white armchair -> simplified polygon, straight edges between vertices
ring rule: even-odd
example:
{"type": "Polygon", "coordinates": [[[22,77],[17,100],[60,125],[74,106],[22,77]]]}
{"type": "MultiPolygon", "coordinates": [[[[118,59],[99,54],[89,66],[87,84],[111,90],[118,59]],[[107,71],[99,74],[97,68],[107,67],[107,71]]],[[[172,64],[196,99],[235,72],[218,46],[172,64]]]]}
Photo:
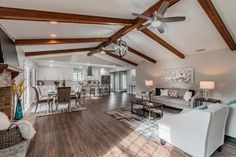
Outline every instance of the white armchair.
{"type": "Polygon", "coordinates": [[[236,138],[236,105],[231,105],[233,106],[230,106],[229,110],[229,114],[227,122],[226,131],[226,135],[236,138]]]}
{"type": "Polygon", "coordinates": [[[199,110],[189,109],[183,110],[180,114],[174,115],[169,115],[167,114],[163,116],[159,123],[159,135],[160,139],[165,141],[177,147],[192,156],[197,157],[208,157],[224,144],[225,127],[228,114],[228,110],[229,110],[227,105],[219,104],[214,104],[208,106],[208,110],[199,110]]]}

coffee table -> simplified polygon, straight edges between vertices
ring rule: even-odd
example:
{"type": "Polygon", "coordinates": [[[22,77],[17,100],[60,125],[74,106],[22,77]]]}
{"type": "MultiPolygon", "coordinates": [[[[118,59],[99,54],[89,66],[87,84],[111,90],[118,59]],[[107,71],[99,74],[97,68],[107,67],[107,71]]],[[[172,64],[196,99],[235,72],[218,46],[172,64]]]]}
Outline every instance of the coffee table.
{"type": "Polygon", "coordinates": [[[148,112],[148,118],[151,119],[152,117],[151,118],[152,109],[155,108],[160,108],[161,112],[160,117],[163,117],[163,109],[165,105],[166,104],[161,103],[148,100],[144,100],[139,98],[136,98],[130,101],[131,105],[131,107],[130,112],[134,114],[137,114],[141,116],[146,117],[145,114],[145,112],[148,112]],[[134,104],[137,105],[141,105],[142,107],[142,113],[134,112],[134,107],[133,109],[134,104]]]}

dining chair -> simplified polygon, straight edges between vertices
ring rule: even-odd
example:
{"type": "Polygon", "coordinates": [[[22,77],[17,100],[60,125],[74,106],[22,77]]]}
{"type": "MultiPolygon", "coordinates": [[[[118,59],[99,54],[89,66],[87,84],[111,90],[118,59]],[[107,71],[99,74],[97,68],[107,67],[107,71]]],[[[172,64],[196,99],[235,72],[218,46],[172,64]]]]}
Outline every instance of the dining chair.
{"type": "Polygon", "coordinates": [[[47,101],[49,108],[49,112],[51,109],[50,98],[46,97],[44,97],[40,96],[40,94],[37,88],[38,87],[32,87],[35,93],[36,101],[36,105],[35,112],[34,112],[35,114],[37,110],[39,105],[42,103],[46,103],[47,101]]]}
{"type": "Polygon", "coordinates": [[[60,87],[58,88],[57,89],[57,93],[56,106],[56,110],[58,110],[58,106],[61,104],[67,104],[68,106],[68,111],[71,111],[71,87],[60,87]]]}
{"type": "Polygon", "coordinates": [[[95,98],[95,88],[90,87],[90,98],[91,96],[92,94],[95,98]]]}
{"type": "Polygon", "coordinates": [[[110,89],[107,87],[105,87],[104,90],[104,95],[110,95],[110,89]]]}
{"type": "Polygon", "coordinates": [[[86,95],[87,89],[82,87],[81,94],[81,98],[83,96],[85,99],[86,95]]]}
{"type": "Polygon", "coordinates": [[[103,96],[104,94],[103,88],[102,87],[98,87],[98,96],[103,96]]]}

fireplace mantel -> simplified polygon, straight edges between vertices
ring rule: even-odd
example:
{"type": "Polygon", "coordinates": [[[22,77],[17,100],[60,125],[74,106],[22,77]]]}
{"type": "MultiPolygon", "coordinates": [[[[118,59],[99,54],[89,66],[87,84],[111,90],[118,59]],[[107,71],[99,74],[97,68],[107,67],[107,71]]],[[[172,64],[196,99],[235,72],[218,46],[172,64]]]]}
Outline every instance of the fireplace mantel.
{"type": "Polygon", "coordinates": [[[21,74],[22,70],[22,69],[12,66],[8,64],[0,64],[0,74],[4,72],[10,72],[11,74],[11,78],[12,80],[18,76],[20,72],[21,74]]]}

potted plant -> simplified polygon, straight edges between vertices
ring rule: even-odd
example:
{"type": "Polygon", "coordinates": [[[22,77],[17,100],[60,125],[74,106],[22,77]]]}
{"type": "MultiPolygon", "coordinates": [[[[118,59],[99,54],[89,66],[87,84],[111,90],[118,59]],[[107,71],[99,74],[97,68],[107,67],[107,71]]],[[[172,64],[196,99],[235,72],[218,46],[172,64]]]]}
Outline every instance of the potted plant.
{"type": "Polygon", "coordinates": [[[21,120],[23,117],[22,105],[21,98],[22,94],[23,96],[24,88],[24,80],[21,80],[17,85],[14,79],[13,81],[12,84],[12,89],[13,93],[17,98],[15,113],[15,120],[21,120]]]}
{"type": "Polygon", "coordinates": [[[66,85],[66,81],[64,79],[62,82],[62,87],[65,87],[66,85]]]}

